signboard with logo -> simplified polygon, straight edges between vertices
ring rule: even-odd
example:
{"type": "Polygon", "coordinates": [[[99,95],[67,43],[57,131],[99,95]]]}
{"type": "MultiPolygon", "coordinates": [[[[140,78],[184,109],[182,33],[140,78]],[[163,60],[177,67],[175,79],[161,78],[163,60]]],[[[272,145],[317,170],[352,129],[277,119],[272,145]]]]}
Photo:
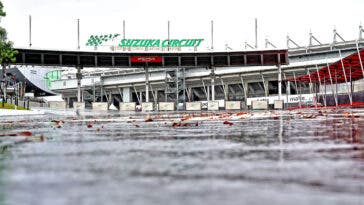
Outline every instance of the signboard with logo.
{"type": "MultiPolygon", "coordinates": [[[[314,104],[316,101],[316,96],[313,94],[304,94],[300,95],[292,95],[286,96],[288,95],[282,95],[281,100],[285,101],[283,102],[286,103],[299,103],[299,102],[307,104],[314,104]]],[[[270,97],[261,97],[247,98],[247,105],[251,105],[252,103],[252,101],[264,101],[268,100],[269,105],[270,104],[274,104],[274,101],[278,100],[278,96],[272,96],[270,97]]]]}
{"type": "Polygon", "coordinates": [[[162,57],[160,56],[133,56],[130,58],[132,63],[160,63],[162,62],[162,57]]]}
{"type": "Polygon", "coordinates": [[[193,47],[195,48],[200,46],[204,39],[120,39],[120,34],[116,34],[96,35],[91,35],[87,41],[85,46],[113,46],[127,48],[174,48],[193,47]]]}

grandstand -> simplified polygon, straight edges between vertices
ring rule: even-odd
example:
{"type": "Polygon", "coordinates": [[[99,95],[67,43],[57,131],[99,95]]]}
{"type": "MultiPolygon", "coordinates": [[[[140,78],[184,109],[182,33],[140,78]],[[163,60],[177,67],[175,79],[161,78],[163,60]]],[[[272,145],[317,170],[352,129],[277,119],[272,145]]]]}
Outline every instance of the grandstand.
{"type": "Polygon", "coordinates": [[[291,38],[287,37],[287,50],[281,49],[268,49],[272,42],[266,41],[266,48],[262,50],[250,49],[242,51],[205,52],[155,51],[136,52],[130,51],[102,52],[62,51],[31,49],[19,49],[18,61],[14,66],[19,68],[30,66],[42,67],[55,66],[58,74],[56,78],[48,78],[47,82],[50,92],[62,94],[68,107],[72,107],[73,102],[85,102],[87,108],[94,102],[105,102],[109,105],[113,104],[118,108],[120,103],[127,103],[134,102],[138,105],[147,102],[151,102],[155,105],[161,102],[173,102],[176,107],[187,102],[200,102],[205,105],[210,101],[219,101],[222,108],[227,101],[241,102],[241,108],[252,106],[252,101],[265,101],[273,107],[275,101],[280,100],[287,106],[322,105],[327,106],[345,104],[352,104],[363,100],[363,41],[360,34],[358,40],[337,42],[336,37],[341,37],[335,30],[333,43],[321,44],[311,33],[309,37],[309,45],[305,47],[297,45],[291,38]],[[292,49],[291,43],[295,45],[292,49]]]}

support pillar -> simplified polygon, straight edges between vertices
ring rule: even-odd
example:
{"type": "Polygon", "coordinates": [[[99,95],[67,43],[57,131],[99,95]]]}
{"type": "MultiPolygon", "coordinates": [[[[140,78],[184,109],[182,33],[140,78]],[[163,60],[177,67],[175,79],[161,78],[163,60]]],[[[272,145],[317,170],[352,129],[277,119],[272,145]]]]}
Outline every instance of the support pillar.
{"type": "Polygon", "coordinates": [[[223,87],[224,96],[224,100],[227,101],[228,99],[228,85],[224,83],[223,79],[220,77],[221,83],[222,89],[223,87]]]}
{"type": "Polygon", "coordinates": [[[82,75],[81,73],[82,65],[78,65],[80,66],[77,66],[77,75],[76,73],[77,81],[77,102],[81,102],[81,83],[82,75]]]}
{"type": "Polygon", "coordinates": [[[302,90],[298,88],[296,77],[294,71],[293,73],[294,79],[296,91],[296,94],[300,95],[299,96],[299,107],[302,107],[302,101],[301,103],[302,98],[300,90],[302,90]]]}
{"type": "Polygon", "coordinates": [[[266,97],[268,97],[269,93],[268,87],[269,85],[268,81],[265,80],[263,75],[261,73],[261,77],[262,79],[263,85],[265,96],[266,97]]]}
{"type": "Polygon", "coordinates": [[[211,100],[214,101],[215,101],[215,74],[213,66],[211,69],[211,100]]]}
{"type": "Polygon", "coordinates": [[[243,89],[244,99],[246,109],[248,104],[247,103],[247,97],[248,99],[247,95],[248,97],[247,92],[248,84],[246,81],[245,83],[242,76],[240,76],[242,87],[243,89]]]}
{"type": "Polygon", "coordinates": [[[278,66],[278,100],[281,100],[282,94],[282,72],[280,63],[276,66],[278,66]]]}
{"type": "MultiPolygon", "coordinates": [[[[359,43],[357,40],[356,45],[357,53],[359,61],[360,66],[362,71],[362,75],[364,76],[364,69],[363,62],[361,56],[361,54],[359,48],[359,44],[357,43],[359,43]]],[[[362,29],[361,30],[362,32],[362,29]]]]}
{"type": "MultiPolygon", "coordinates": [[[[327,87],[325,83],[324,85],[324,102],[325,108],[327,105],[327,87]]],[[[326,82],[326,80],[324,76],[324,81],[322,82],[326,82]]]]}
{"type": "MultiPolygon", "coordinates": [[[[322,88],[320,75],[318,66],[316,63],[316,71],[318,78],[318,83],[319,81],[318,87],[319,85],[318,90],[318,98],[319,99],[315,100],[319,102],[319,100],[322,96],[321,92],[321,88],[322,88]]],[[[326,108],[326,92],[323,99],[324,103],[324,104],[326,108]]]]}
{"type": "Polygon", "coordinates": [[[133,85],[133,88],[136,96],[139,104],[141,105],[141,100],[140,96],[139,96],[137,91],[135,85],[133,85]]]}
{"type": "Polygon", "coordinates": [[[229,93],[228,84],[224,84],[223,87],[224,85],[224,91],[225,101],[228,101],[229,99],[229,93]]]}
{"type": "Polygon", "coordinates": [[[93,85],[93,102],[96,102],[96,93],[95,82],[93,85]]]}
{"type": "Polygon", "coordinates": [[[266,97],[269,97],[269,81],[268,80],[264,82],[265,94],[266,97]]]}
{"type": "Polygon", "coordinates": [[[104,90],[103,89],[102,82],[100,85],[100,99],[101,97],[100,102],[103,102],[104,90]]]}
{"type": "Polygon", "coordinates": [[[206,87],[203,79],[201,79],[202,84],[203,86],[203,90],[205,94],[206,100],[208,100],[208,96],[206,87]]]}
{"type": "Polygon", "coordinates": [[[69,108],[70,106],[70,97],[67,97],[66,99],[67,103],[66,107],[69,108]]]}
{"type": "Polygon", "coordinates": [[[158,102],[158,90],[153,91],[155,92],[155,96],[154,94],[155,98],[154,100],[156,105],[158,102]]]}
{"type": "Polygon", "coordinates": [[[338,106],[338,102],[336,93],[334,89],[332,77],[329,62],[328,64],[327,60],[326,58],[326,62],[329,75],[330,79],[330,83],[332,92],[332,94],[334,97],[336,107],[338,106]]]}
{"type": "Polygon", "coordinates": [[[110,91],[108,100],[110,101],[107,103],[112,104],[113,103],[112,92],[113,91],[110,91]]]}
{"type": "Polygon", "coordinates": [[[193,92],[192,94],[192,89],[193,88],[190,87],[186,88],[187,98],[188,98],[188,102],[192,102],[193,98],[192,99],[193,92]]]}
{"type": "Polygon", "coordinates": [[[286,108],[288,108],[289,104],[289,97],[291,94],[290,81],[286,81],[286,108]]]}
{"type": "Polygon", "coordinates": [[[249,97],[249,83],[248,82],[244,82],[244,93],[245,91],[244,96],[246,99],[247,102],[247,98],[249,97]]]}
{"type": "Polygon", "coordinates": [[[289,95],[291,94],[290,85],[290,81],[287,81],[286,94],[289,95]]]}
{"type": "MultiPolygon", "coordinates": [[[[346,70],[344,66],[343,59],[341,54],[341,50],[339,50],[339,52],[341,63],[342,69],[344,76],[345,82],[347,89],[347,94],[349,98],[350,104],[351,106],[352,104],[352,98],[351,91],[351,87],[348,83],[347,77],[346,74],[346,70]]],[[[350,81],[351,79],[351,72],[350,74],[350,81]]],[[[336,78],[338,77],[336,76],[335,76],[336,78]]]]}
{"type": "Polygon", "coordinates": [[[122,88],[123,95],[122,96],[122,101],[125,102],[131,102],[132,98],[132,93],[130,88],[128,87],[124,88],[122,88]]]}
{"type": "Polygon", "coordinates": [[[118,87],[118,92],[120,96],[120,100],[117,101],[122,102],[123,96],[122,92],[122,88],[118,87]]]}
{"type": "Polygon", "coordinates": [[[2,77],[4,78],[2,78],[4,82],[3,85],[3,94],[4,92],[3,99],[3,105],[2,105],[4,108],[4,103],[8,102],[7,101],[7,92],[6,94],[7,89],[7,85],[6,76],[5,78],[6,70],[4,62],[2,65],[2,77]]]}
{"type": "Polygon", "coordinates": [[[145,93],[146,98],[145,102],[149,102],[149,71],[148,66],[145,66],[145,77],[146,75],[145,85],[146,95],[145,93]]]}

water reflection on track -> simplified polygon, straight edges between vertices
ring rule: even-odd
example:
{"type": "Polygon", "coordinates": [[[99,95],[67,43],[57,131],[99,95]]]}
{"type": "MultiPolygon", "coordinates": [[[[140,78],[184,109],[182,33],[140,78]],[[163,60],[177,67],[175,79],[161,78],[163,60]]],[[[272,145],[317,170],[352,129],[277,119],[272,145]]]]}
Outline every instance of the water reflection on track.
{"type": "Polygon", "coordinates": [[[50,115],[46,116],[9,118],[0,125],[4,128],[0,133],[19,133],[25,130],[32,132],[33,136],[44,136],[44,141],[17,144],[0,153],[0,204],[176,204],[331,204],[364,204],[364,115],[350,116],[346,113],[324,113],[319,113],[313,117],[304,113],[284,114],[272,117],[244,118],[211,118],[212,114],[202,116],[160,115],[144,115],[122,116],[111,113],[97,116],[91,115],[82,117],[50,115]]]}

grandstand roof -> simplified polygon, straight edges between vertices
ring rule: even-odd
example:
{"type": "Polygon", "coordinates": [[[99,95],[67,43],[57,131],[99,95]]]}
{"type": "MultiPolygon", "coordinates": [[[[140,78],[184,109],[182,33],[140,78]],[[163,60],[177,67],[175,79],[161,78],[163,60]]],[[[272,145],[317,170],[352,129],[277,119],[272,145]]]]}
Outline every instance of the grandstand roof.
{"type": "Polygon", "coordinates": [[[333,83],[345,83],[345,76],[347,81],[350,81],[350,78],[353,81],[358,80],[364,77],[363,63],[364,59],[364,49],[362,49],[358,52],[355,52],[337,61],[310,73],[306,75],[299,76],[295,78],[288,78],[284,80],[289,81],[294,81],[310,83],[310,82],[314,83],[318,82],[325,83],[331,83],[331,79],[333,83]],[[361,66],[360,60],[363,62],[361,66]]]}

